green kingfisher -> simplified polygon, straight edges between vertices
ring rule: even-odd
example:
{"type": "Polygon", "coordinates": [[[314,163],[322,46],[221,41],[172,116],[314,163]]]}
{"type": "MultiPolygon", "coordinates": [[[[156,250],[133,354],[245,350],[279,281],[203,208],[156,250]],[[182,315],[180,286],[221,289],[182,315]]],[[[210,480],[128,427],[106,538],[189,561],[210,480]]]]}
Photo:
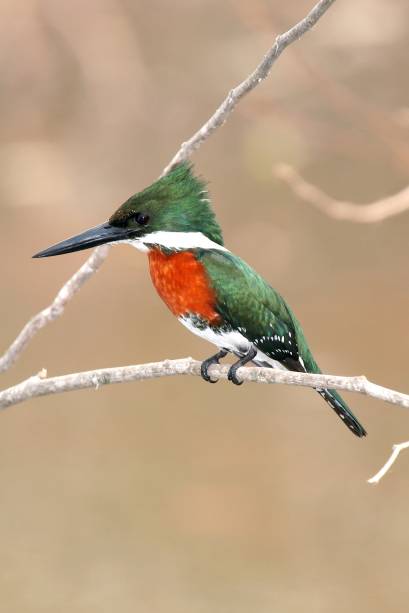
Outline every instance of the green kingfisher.
{"type": "MultiPolygon", "coordinates": [[[[311,353],[299,323],[284,299],[250,266],[224,246],[221,229],[214,215],[205,183],[194,175],[191,164],[184,162],[147,188],[131,197],[115,211],[108,221],[36,254],[35,258],[53,256],[86,249],[106,243],[126,243],[147,254],[152,281],[158,293],[170,310],[190,331],[215,345],[219,351],[201,363],[201,374],[204,380],[214,383],[208,371],[210,366],[217,363],[230,352],[239,359],[229,368],[228,379],[238,386],[241,382],[237,375],[237,369],[251,361],[258,366],[282,368],[298,372],[317,373],[321,372],[311,353]]],[[[366,435],[365,430],[336,391],[329,389],[317,389],[319,393],[353,433],[360,438],[366,435]]]]}

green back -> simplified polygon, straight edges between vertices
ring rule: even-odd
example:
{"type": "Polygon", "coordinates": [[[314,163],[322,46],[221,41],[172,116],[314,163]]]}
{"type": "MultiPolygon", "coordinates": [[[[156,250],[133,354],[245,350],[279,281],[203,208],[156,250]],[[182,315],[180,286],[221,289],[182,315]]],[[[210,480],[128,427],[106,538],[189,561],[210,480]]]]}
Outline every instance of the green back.
{"type": "Polygon", "coordinates": [[[301,357],[308,372],[320,372],[319,368],[314,360],[298,321],[282,297],[253,269],[241,259],[228,252],[199,250],[197,256],[203,264],[208,274],[210,282],[215,291],[218,303],[216,308],[227,324],[238,330],[259,349],[270,357],[278,361],[294,361],[299,363],[297,358],[301,357]]]}

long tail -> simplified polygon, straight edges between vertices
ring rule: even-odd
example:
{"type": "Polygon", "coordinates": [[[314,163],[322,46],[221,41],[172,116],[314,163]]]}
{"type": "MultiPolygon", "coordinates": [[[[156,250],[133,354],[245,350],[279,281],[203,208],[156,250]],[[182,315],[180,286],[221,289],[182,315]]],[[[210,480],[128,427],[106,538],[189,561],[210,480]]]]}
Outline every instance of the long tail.
{"type": "Polygon", "coordinates": [[[356,436],[361,437],[366,436],[367,433],[338,393],[334,390],[328,389],[317,389],[317,391],[348,427],[356,436]]]}

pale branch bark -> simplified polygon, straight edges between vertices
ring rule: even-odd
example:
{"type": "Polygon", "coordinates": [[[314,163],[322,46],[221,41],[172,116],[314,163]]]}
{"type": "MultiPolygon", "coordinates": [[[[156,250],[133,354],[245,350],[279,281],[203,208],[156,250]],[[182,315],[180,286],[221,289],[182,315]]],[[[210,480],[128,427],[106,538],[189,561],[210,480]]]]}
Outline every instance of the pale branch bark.
{"type": "Polygon", "coordinates": [[[64,285],[59,291],[51,304],[47,307],[38,313],[26,324],[17,337],[0,359],[0,373],[6,371],[19,357],[33,337],[36,335],[39,330],[62,315],[67,304],[80,289],[86,281],[98,271],[108,254],[109,249],[109,245],[104,245],[95,249],[92,254],[78,270],[64,285]]]}
{"type": "Polygon", "coordinates": [[[291,166],[284,164],[278,164],[272,169],[275,176],[284,181],[299,198],[316,208],[331,218],[358,223],[369,224],[379,222],[408,210],[409,210],[409,186],[390,196],[365,205],[358,204],[346,201],[341,201],[331,197],[314,185],[308,182],[291,166]]]}
{"type": "Polygon", "coordinates": [[[391,455],[383,466],[372,478],[368,479],[368,483],[373,484],[377,484],[385,475],[391,468],[397,459],[401,451],[405,449],[409,448],[409,441],[393,445],[391,455]]]}
{"type": "MultiPolygon", "coordinates": [[[[178,163],[188,159],[192,153],[200,147],[227,119],[240,99],[255,88],[267,77],[274,62],[286,47],[300,38],[314,26],[335,0],[320,0],[313,8],[307,16],[286,32],[278,36],[260,64],[252,74],[240,84],[232,90],[221,105],[210,118],[189,140],[182,144],[180,148],[163,172],[161,176],[165,174],[178,163]]],[[[109,252],[106,245],[95,249],[78,272],[73,275],[60,290],[52,304],[33,317],[26,325],[4,355],[0,359],[0,373],[6,370],[15,363],[30,341],[40,329],[61,315],[67,303],[102,264],[109,252]]]]}
{"type": "Polygon", "coordinates": [[[285,49],[300,38],[314,26],[335,0],[320,0],[312,9],[307,16],[290,29],[276,38],[274,43],[254,71],[243,81],[229,92],[227,96],[212,116],[190,139],[183,143],[178,151],[163,172],[161,176],[166,174],[179,163],[188,159],[214,131],[223,125],[239,101],[261,83],[268,75],[274,63],[285,49]]]}
{"type": "MultiPolygon", "coordinates": [[[[162,377],[185,375],[200,376],[201,362],[189,357],[166,361],[94,370],[47,378],[46,370],[0,392],[0,409],[5,409],[36,397],[92,388],[96,390],[105,385],[147,380],[162,377]]],[[[238,369],[239,378],[245,382],[280,384],[317,388],[329,388],[359,393],[409,409],[409,395],[383,387],[371,382],[364,376],[351,377],[319,374],[302,373],[268,368],[246,367],[238,369]]],[[[376,475],[369,479],[367,483],[376,484],[388,472],[402,450],[409,447],[409,441],[392,446],[393,451],[389,459],[376,475]]],[[[212,365],[209,371],[213,379],[226,379],[230,366],[224,365],[212,365]]]]}
{"type": "MultiPolygon", "coordinates": [[[[101,369],[48,378],[46,371],[42,371],[38,374],[18,384],[0,392],[0,409],[4,409],[34,397],[90,388],[98,388],[104,385],[152,379],[162,377],[181,375],[189,375],[200,376],[201,362],[190,357],[182,359],[166,360],[160,362],[101,369]]],[[[409,395],[404,394],[378,385],[369,381],[365,376],[341,376],[322,374],[310,374],[269,368],[249,367],[242,368],[238,370],[239,378],[246,382],[280,384],[317,388],[326,388],[344,390],[363,394],[396,405],[409,409],[409,395]]],[[[213,365],[209,371],[213,378],[226,379],[230,365],[213,365]]]]}

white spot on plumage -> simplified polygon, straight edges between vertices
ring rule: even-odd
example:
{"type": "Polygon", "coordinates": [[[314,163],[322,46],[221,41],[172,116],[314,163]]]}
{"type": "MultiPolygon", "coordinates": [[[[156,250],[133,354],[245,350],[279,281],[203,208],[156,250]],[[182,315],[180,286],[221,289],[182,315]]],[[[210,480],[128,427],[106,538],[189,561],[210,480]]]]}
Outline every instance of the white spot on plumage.
{"type": "MultiPolygon", "coordinates": [[[[225,331],[218,331],[212,327],[201,328],[195,326],[192,319],[188,317],[180,317],[179,320],[188,330],[220,348],[224,348],[240,357],[249,351],[252,343],[241,334],[239,330],[225,331]]],[[[272,367],[286,370],[284,366],[261,351],[257,349],[257,353],[253,361],[255,364],[262,366],[267,364],[272,367]]],[[[258,344],[255,340],[254,345],[258,344]]]]}

